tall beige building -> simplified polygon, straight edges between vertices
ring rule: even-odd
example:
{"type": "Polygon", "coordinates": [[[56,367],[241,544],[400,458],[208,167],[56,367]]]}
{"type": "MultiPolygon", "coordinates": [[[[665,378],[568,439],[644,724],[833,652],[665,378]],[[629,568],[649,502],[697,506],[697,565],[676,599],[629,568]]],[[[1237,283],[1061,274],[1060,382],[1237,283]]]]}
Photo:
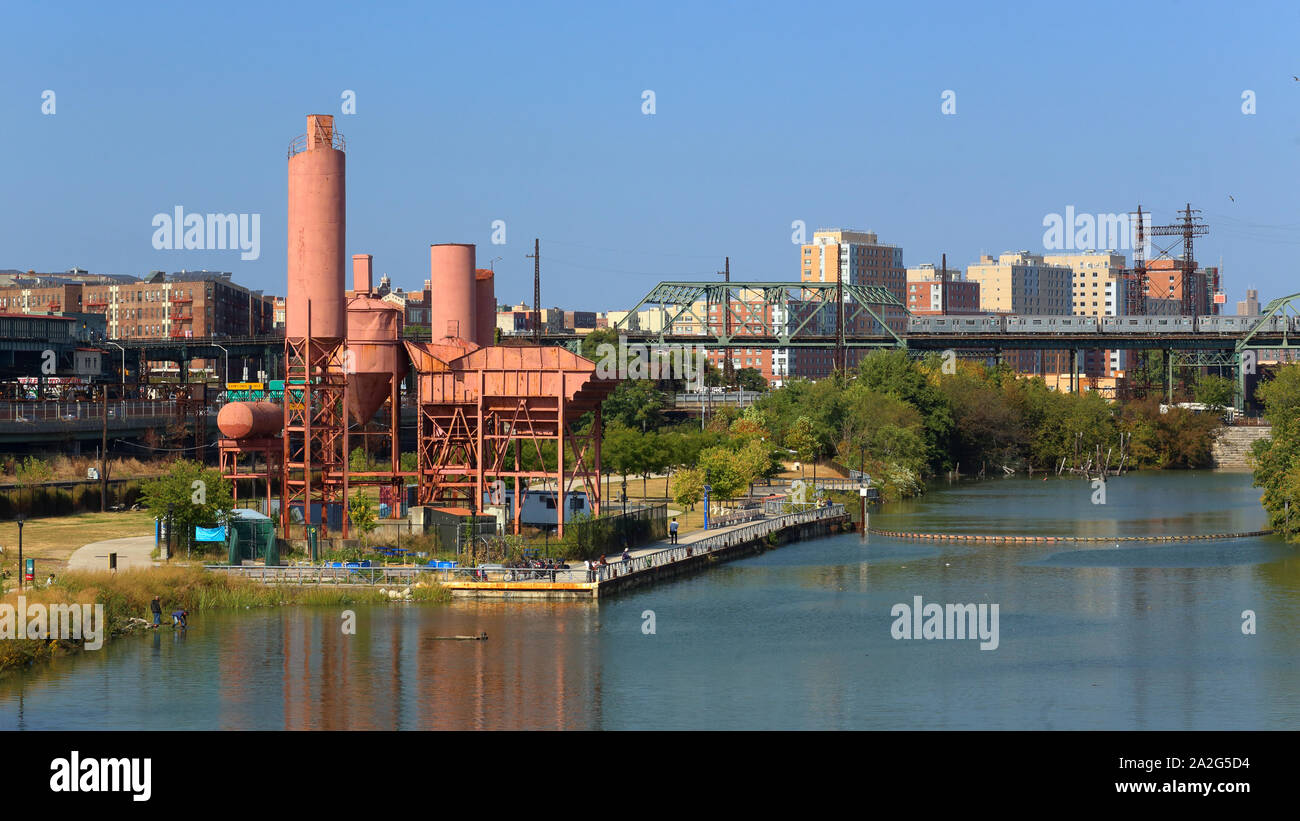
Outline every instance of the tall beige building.
{"type": "MultiPolygon", "coordinates": [[[[967,279],[979,283],[980,310],[984,312],[1023,315],[1068,315],[1072,313],[1072,269],[1066,266],[1047,263],[1042,256],[1032,254],[1027,251],[1002,253],[996,260],[991,255],[983,255],[978,262],[967,267],[967,279]]],[[[1006,358],[1020,372],[1041,374],[1058,373],[1068,366],[1068,355],[1060,351],[1027,350],[1009,353],[1006,358]]]]}
{"type": "MultiPolygon", "coordinates": [[[[878,286],[889,290],[901,304],[906,304],[906,269],[903,263],[903,251],[901,247],[880,242],[876,233],[836,229],[815,231],[813,241],[801,247],[801,281],[834,282],[842,278],[848,284],[878,286]]],[[[888,324],[897,332],[905,331],[905,312],[897,307],[877,310],[888,324]]],[[[846,328],[850,332],[873,333],[870,328],[846,328]]]]}
{"type": "MultiPolygon", "coordinates": [[[[1072,297],[1073,313],[1078,316],[1101,317],[1125,314],[1124,283],[1122,275],[1128,263],[1125,255],[1109,251],[1090,251],[1069,253],[1045,254],[1044,262],[1069,267],[1073,272],[1072,297]]],[[[1095,349],[1081,352],[1081,368],[1084,374],[1095,376],[1118,376],[1130,366],[1133,352],[1095,349]]]]}
{"type": "Polygon", "coordinates": [[[1047,263],[1043,257],[1024,251],[1002,253],[995,261],[991,255],[983,255],[979,262],[967,266],[966,279],[980,283],[980,310],[987,312],[1038,315],[1070,315],[1073,309],[1072,296],[1073,271],[1069,266],[1047,263]]]}

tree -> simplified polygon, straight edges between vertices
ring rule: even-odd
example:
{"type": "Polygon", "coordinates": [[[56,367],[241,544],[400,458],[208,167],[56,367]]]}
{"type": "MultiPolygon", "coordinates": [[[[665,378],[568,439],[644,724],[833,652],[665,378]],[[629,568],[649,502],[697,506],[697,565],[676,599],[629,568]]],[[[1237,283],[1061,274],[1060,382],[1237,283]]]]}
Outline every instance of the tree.
{"type": "Polygon", "coordinates": [[[371,497],[361,492],[356,492],[348,502],[349,518],[354,528],[364,537],[378,527],[378,519],[375,504],[371,497]]]}
{"type": "Polygon", "coordinates": [[[665,420],[663,410],[665,406],[664,396],[650,380],[624,380],[605,401],[602,407],[603,418],[606,424],[613,423],[640,430],[655,430],[662,426],[665,420]]]}
{"type": "Polygon", "coordinates": [[[159,518],[166,517],[170,505],[175,529],[188,541],[193,539],[195,527],[209,528],[226,525],[233,505],[232,486],[216,469],[207,468],[199,462],[190,460],[179,460],[170,467],[167,475],[146,481],[141,487],[143,503],[159,518]]]}
{"type": "Polygon", "coordinates": [[[15,470],[15,484],[21,488],[29,485],[38,484],[52,480],[54,475],[53,469],[47,461],[33,456],[27,456],[21,462],[17,463],[15,470]]]}
{"type": "Polygon", "coordinates": [[[693,510],[696,503],[702,496],[704,481],[704,471],[698,468],[688,468],[677,471],[673,476],[671,483],[671,495],[675,504],[680,508],[693,510]]]}
{"type": "Polygon", "coordinates": [[[712,499],[727,500],[734,499],[748,487],[748,481],[734,451],[726,446],[717,446],[701,451],[699,468],[705,472],[706,478],[711,487],[710,495],[712,499]]]}
{"type": "Polygon", "coordinates": [[[1291,542],[1300,541],[1300,510],[1293,510],[1300,501],[1300,365],[1290,364],[1278,370],[1273,379],[1258,386],[1255,393],[1264,406],[1264,416],[1272,426],[1271,437],[1256,442],[1252,447],[1252,458],[1254,462],[1254,485],[1265,489],[1260,500],[1269,516],[1270,526],[1282,533],[1291,542]]]}
{"type": "Polygon", "coordinates": [[[1198,381],[1194,390],[1195,401],[1215,408],[1225,408],[1233,404],[1236,388],[1235,383],[1230,379],[1215,375],[1207,375],[1198,381]]]}
{"type": "Polygon", "coordinates": [[[745,391],[760,392],[766,391],[768,387],[767,381],[758,369],[751,367],[746,367],[736,371],[735,375],[737,384],[740,389],[745,391]]]}
{"type": "Polygon", "coordinates": [[[817,442],[812,421],[808,416],[801,416],[796,419],[790,431],[786,434],[785,443],[788,448],[793,450],[802,463],[814,459],[817,451],[817,442]]]}
{"type": "Polygon", "coordinates": [[[582,338],[580,345],[580,355],[589,360],[595,362],[599,361],[598,347],[603,344],[613,345],[617,349],[619,342],[619,333],[614,329],[605,328],[593,330],[582,338]]]}

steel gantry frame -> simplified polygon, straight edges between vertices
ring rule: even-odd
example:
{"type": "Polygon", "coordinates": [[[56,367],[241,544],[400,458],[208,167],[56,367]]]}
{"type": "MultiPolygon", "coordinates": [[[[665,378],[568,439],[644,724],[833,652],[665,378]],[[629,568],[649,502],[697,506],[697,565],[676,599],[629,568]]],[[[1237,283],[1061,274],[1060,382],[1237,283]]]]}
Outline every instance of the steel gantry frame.
{"type": "Polygon", "coordinates": [[[629,319],[646,305],[662,310],[662,327],[650,337],[661,345],[678,338],[695,337],[706,347],[728,348],[753,346],[758,339],[769,340],[778,347],[823,347],[829,342],[838,347],[906,348],[906,340],[893,330],[877,308],[897,308],[903,318],[910,315],[903,303],[886,287],[834,282],[731,281],[727,282],[665,281],[658,284],[612,327],[616,330],[628,330],[629,319]],[[872,338],[849,338],[845,331],[869,320],[879,325],[881,332],[872,338]],[[701,328],[701,333],[683,333],[676,330],[682,322],[701,328]]]}
{"type": "Polygon", "coordinates": [[[1254,373],[1257,361],[1256,348],[1252,343],[1256,336],[1266,333],[1280,338],[1260,348],[1264,350],[1300,350],[1300,340],[1296,340],[1288,329],[1293,325],[1291,321],[1282,323],[1280,331],[1266,331],[1274,317],[1281,316],[1290,320],[1300,317],[1300,292],[1272,300],[1263,309],[1257,322],[1237,341],[1231,350],[1168,350],[1166,357],[1166,399],[1172,403],[1173,370],[1177,367],[1210,368],[1232,368],[1236,375],[1236,389],[1234,393],[1234,407],[1239,412],[1244,411],[1246,391],[1246,376],[1254,373]]]}

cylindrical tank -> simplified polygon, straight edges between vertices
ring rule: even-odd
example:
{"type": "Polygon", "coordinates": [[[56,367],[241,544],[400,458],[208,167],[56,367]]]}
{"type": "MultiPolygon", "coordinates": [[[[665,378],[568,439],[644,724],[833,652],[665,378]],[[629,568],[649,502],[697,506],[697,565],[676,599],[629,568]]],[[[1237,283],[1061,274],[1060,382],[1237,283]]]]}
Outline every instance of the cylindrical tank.
{"type": "Polygon", "coordinates": [[[332,115],[310,115],[307,119],[307,134],[292,143],[288,177],[287,283],[286,302],[286,339],[301,338],[308,334],[308,303],[310,299],[310,335],[327,346],[344,338],[347,330],[345,295],[345,158],[340,137],[335,134],[332,115]]]}
{"type": "Polygon", "coordinates": [[[282,407],[275,403],[264,401],[254,402],[234,402],[224,405],[219,412],[217,422],[219,429],[224,436],[233,439],[260,438],[276,435],[283,429],[284,413],[282,407]]]}
{"type": "Polygon", "coordinates": [[[402,311],[397,305],[367,296],[358,296],[351,300],[348,307],[348,335],[347,342],[348,382],[347,401],[349,413],[354,421],[363,424],[370,421],[392,392],[391,381],[394,376],[399,380],[405,377],[408,369],[407,357],[401,344],[403,321],[402,311]]]}
{"type": "Polygon", "coordinates": [[[357,296],[364,296],[372,293],[372,274],[373,256],[368,254],[354,254],[352,258],[353,264],[353,293],[357,296]]]}
{"type": "Polygon", "coordinates": [[[496,304],[494,288],[494,272],[489,269],[478,269],[476,273],[475,288],[475,297],[477,336],[473,341],[482,346],[487,347],[492,346],[495,340],[496,318],[496,304]]]}
{"type": "Polygon", "coordinates": [[[471,244],[434,244],[430,250],[431,297],[430,304],[431,337],[435,341],[447,337],[456,337],[473,342],[478,339],[475,304],[475,246],[471,244]]]}

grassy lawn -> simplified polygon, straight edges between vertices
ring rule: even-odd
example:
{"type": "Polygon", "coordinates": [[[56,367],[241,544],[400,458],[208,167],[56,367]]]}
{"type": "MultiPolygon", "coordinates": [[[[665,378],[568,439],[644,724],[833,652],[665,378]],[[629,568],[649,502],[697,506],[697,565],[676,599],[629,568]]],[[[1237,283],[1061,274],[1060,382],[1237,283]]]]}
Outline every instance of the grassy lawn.
{"type": "MultiPolygon", "coordinates": [[[[32,557],[64,563],[75,550],[88,543],[109,539],[149,535],[154,532],[154,520],[150,511],[123,511],[125,512],[85,513],[59,517],[29,519],[25,524],[23,534],[23,557],[32,557]]],[[[18,527],[14,521],[2,521],[0,525],[0,543],[4,548],[3,566],[13,571],[17,568],[18,527]]],[[[47,565],[42,564],[42,573],[47,565]]]]}

